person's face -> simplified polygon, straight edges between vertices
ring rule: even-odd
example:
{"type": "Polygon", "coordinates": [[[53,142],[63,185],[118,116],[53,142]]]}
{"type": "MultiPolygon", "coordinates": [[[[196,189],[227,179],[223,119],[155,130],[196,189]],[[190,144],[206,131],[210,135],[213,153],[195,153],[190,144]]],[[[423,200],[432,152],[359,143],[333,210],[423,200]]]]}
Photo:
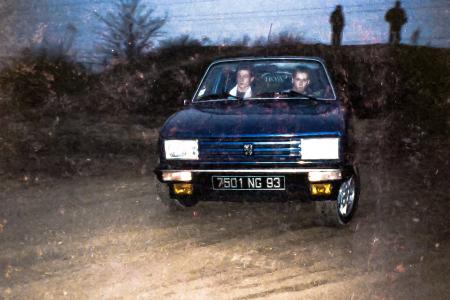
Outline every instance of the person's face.
{"type": "Polygon", "coordinates": [[[239,70],[237,74],[237,83],[238,91],[243,92],[247,91],[248,88],[253,80],[253,76],[252,78],[249,70],[239,70]]]}
{"type": "Polygon", "coordinates": [[[309,85],[310,81],[307,73],[297,72],[293,78],[292,79],[293,89],[295,92],[304,93],[305,90],[308,85],[309,85]]]}

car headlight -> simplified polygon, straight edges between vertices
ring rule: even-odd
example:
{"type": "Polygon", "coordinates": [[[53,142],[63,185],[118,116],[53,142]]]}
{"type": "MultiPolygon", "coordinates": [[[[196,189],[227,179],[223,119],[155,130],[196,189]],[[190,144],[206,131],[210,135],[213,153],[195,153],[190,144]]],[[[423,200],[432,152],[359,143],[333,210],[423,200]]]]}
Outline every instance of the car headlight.
{"type": "Polygon", "coordinates": [[[198,160],[199,156],[198,145],[198,140],[165,140],[164,143],[164,148],[166,160],[167,159],[190,160],[198,160]]]}
{"type": "Polygon", "coordinates": [[[301,140],[301,158],[304,160],[310,160],[333,159],[339,159],[339,138],[306,138],[301,140]]]}

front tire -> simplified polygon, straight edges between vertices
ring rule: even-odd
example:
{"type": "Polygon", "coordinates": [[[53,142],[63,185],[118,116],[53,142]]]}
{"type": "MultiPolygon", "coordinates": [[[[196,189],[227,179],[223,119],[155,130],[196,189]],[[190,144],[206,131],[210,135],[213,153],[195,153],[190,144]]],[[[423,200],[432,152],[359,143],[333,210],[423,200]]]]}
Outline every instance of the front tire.
{"type": "Polygon", "coordinates": [[[341,184],[337,199],[334,201],[316,201],[316,210],[326,225],[342,226],[347,224],[352,218],[356,211],[358,206],[360,185],[357,170],[352,175],[341,184]]]}

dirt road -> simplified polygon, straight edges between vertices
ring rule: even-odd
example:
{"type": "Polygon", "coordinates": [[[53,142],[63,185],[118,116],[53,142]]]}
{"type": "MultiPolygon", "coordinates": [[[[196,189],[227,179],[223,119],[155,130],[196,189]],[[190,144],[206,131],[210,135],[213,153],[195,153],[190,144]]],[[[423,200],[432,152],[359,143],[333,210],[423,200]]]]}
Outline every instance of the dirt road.
{"type": "Polygon", "coordinates": [[[360,170],[362,178],[362,191],[359,210],[350,225],[342,229],[322,226],[316,222],[313,205],[290,203],[201,203],[191,211],[169,213],[155,198],[151,175],[139,176],[133,170],[108,176],[66,179],[47,179],[29,184],[13,180],[2,181],[0,192],[0,298],[11,299],[276,299],[450,299],[450,203],[448,183],[449,169],[448,158],[440,152],[434,153],[431,160],[424,156],[408,156],[385,160],[375,132],[363,124],[359,130],[364,147],[360,147],[360,170]]]}

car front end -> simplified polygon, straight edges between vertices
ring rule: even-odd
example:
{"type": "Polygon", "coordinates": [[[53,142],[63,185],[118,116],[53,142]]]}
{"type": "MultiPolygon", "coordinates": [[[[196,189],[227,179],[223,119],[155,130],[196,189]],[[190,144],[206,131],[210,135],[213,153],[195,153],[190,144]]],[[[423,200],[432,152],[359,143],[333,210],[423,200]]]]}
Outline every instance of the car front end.
{"type": "MultiPolygon", "coordinates": [[[[194,101],[184,109],[169,118],[161,129],[158,146],[160,155],[159,162],[155,172],[162,195],[160,197],[184,207],[195,205],[198,201],[287,201],[314,201],[318,203],[330,203],[334,207],[339,223],[347,223],[353,214],[357,204],[358,180],[357,173],[352,162],[348,160],[348,142],[345,110],[337,99],[303,99],[298,101],[274,95],[270,97],[247,99],[220,99],[221,101],[194,101]]],[[[279,72],[272,76],[277,78],[286,73],[279,72]]]]}

